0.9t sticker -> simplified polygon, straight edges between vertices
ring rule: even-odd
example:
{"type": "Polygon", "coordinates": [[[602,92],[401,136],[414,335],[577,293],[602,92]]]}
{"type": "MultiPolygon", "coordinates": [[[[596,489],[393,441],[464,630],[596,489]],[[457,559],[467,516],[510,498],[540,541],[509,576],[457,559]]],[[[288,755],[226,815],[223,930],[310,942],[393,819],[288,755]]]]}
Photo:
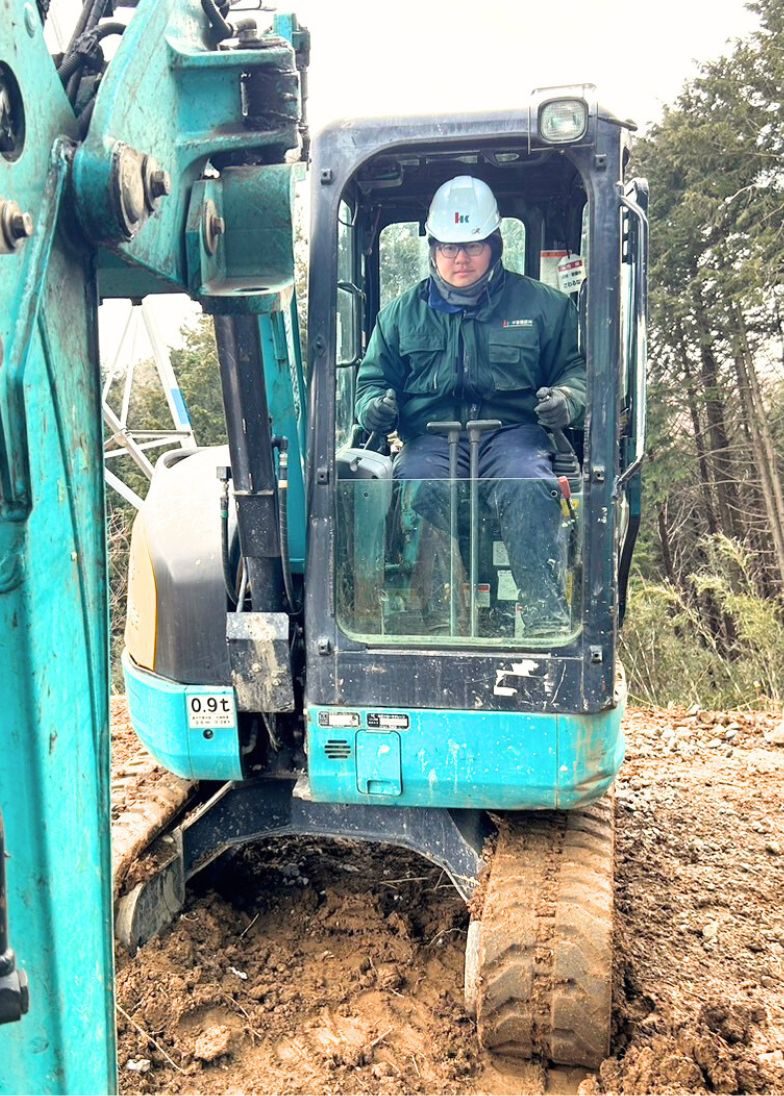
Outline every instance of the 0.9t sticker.
{"type": "Polygon", "coordinates": [[[186,701],[189,727],[197,729],[206,728],[232,728],[236,726],[236,712],[234,699],[231,694],[223,693],[201,693],[188,695],[186,701]]]}

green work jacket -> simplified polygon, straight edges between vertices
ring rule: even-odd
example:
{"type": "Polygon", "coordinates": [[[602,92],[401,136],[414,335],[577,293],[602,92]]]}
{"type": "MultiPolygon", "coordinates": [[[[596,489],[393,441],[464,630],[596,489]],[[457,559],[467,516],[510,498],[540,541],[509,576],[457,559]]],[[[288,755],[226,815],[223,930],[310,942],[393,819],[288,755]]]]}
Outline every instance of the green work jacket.
{"type": "Polygon", "coordinates": [[[355,408],[358,422],[365,427],[364,414],[370,402],[391,388],[396,392],[399,410],[398,432],[404,441],[425,433],[428,422],[440,420],[497,419],[504,425],[538,422],[534,412],[537,388],[560,386],[568,390],[572,424],[581,422],[585,399],[585,363],[577,342],[577,311],[569,297],[533,279],[504,270],[502,280],[475,311],[444,312],[428,304],[429,278],[407,291],[380,312],[364,358],[358,370],[355,408]]]}

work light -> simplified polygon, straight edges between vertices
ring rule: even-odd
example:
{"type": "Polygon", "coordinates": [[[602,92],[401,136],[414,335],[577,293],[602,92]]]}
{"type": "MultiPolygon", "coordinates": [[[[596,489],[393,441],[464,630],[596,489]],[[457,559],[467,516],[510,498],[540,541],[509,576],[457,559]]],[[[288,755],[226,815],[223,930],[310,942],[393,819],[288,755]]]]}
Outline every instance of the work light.
{"type": "Polygon", "coordinates": [[[550,143],[564,143],[579,140],[586,134],[588,123],[588,106],[584,99],[569,98],[569,99],[552,100],[540,106],[538,130],[540,138],[550,143]]]}

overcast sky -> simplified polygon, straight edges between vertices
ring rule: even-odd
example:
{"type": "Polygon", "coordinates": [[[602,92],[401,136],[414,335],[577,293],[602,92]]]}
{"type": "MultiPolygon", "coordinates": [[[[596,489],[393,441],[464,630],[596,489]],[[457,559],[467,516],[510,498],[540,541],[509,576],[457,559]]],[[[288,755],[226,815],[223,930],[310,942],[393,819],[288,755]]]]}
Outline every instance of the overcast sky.
{"type": "MultiPolygon", "coordinates": [[[[658,0],[655,6],[627,0],[485,0],[481,3],[456,0],[293,0],[277,6],[279,11],[293,10],[312,33],[312,56],[309,77],[309,117],[314,130],[334,117],[376,114],[522,108],[533,87],[589,82],[599,86],[601,102],[643,127],[660,117],[662,106],[675,100],[684,81],[695,74],[697,63],[718,57],[733,39],[749,33],[758,24],[741,0],[658,0]]],[[[80,0],[53,0],[50,29],[66,34],[80,0]]],[[[177,334],[172,309],[164,304],[160,311],[163,337],[172,342],[177,334]]],[[[257,0],[248,0],[247,7],[257,6],[257,0]]]]}
{"type": "Polygon", "coordinates": [[[758,24],[740,0],[657,0],[657,4],[594,0],[485,0],[480,4],[459,0],[395,0],[388,4],[363,0],[300,0],[289,5],[312,34],[311,115],[315,125],[337,115],[515,107],[534,87],[587,82],[597,84],[607,105],[643,125],[659,117],[662,105],[675,99],[684,80],[696,72],[695,62],[718,57],[729,40],[746,34],[758,24]]]}
{"type": "MultiPolygon", "coordinates": [[[[533,87],[587,82],[599,85],[604,103],[643,125],[658,118],[662,105],[675,99],[684,80],[694,74],[697,62],[720,56],[729,41],[754,29],[757,19],[746,10],[744,0],[659,0],[654,4],[623,0],[454,0],[291,0],[276,5],[279,11],[294,11],[312,34],[311,119],[316,126],[336,116],[405,112],[515,107],[533,87]]],[[[80,0],[53,0],[49,28],[66,34],[81,6],[80,0]]],[[[232,11],[257,7],[260,0],[245,0],[232,11]]]]}

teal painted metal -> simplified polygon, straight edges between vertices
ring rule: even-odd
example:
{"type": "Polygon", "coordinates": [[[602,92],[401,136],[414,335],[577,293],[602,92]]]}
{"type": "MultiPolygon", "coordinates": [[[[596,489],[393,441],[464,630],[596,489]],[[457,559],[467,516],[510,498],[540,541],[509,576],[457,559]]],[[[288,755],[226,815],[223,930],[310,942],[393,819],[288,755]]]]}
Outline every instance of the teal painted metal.
{"type": "Polygon", "coordinates": [[[289,443],[288,460],[288,550],[292,570],[299,573],[304,571],[306,544],[305,488],[304,481],[304,454],[301,444],[301,422],[305,406],[300,401],[301,369],[297,375],[296,356],[290,340],[290,321],[288,312],[276,310],[259,316],[259,322],[263,364],[268,402],[274,433],[286,437],[289,443]]]}
{"type": "Polygon", "coordinates": [[[625,698],[620,696],[618,706],[598,715],[554,715],[534,713],[432,710],[348,709],[311,706],[307,714],[307,741],[310,789],[315,801],[354,804],[370,802],[397,806],[467,808],[504,810],[576,808],[599,798],[611,784],[624,758],[624,740],[621,725],[625,698]]]}
{"type": "Polygon", "coordinates": [[[234,693],[233,688],[226,686],[207,687],[182,685],[136,667],[124,651],[122,661],[129,713],[135,732],[157,760],[173,773],[185,778],[199,780],[237,780],[243,777],[234,693]],[[208,706],[211,697],[217,702],[208,706]]]}
{"type": "Polygon", "coordinates": [[[280,158],[280,149],[295,148],[298,142],[299,98],[293,48],[285,43],[262,49],[215,50],[199,0],[141,0],[100,87],[88,134],[74,158],[75,195],[83,227],[91,239],[176,287],[187,283],[184,249],[172,246],[172,241],[182,239],[191,187],[197,183],[207,159],[253,148],[280,158]],[[172,192],[150,215],[143,214],[130,239],[117,198],[118,168],[123,161],[132,179],[146,155],[171,176],[172,192]],[[276,128],[249,125],[239,89],[258,75],[282,94],[276,109],[276,128]]]}
{"type": "Polygon", "coordinates": [[[76,137],[75,120],[45,46],[36,6],[16,0],[5,6],[0,28],[0,58],[17,79],[25,116],[24,147],[15,158],[0,154],[0,200],[13,200],[33,217],[35,235],[14,253],[0,255],[0,419],[0,694],[3,698],[3,763],[0,767],[0,804],[6,821],[9,939],[30,982],[30,1012],[18,1022],[0,1027],[0,1093],[104,1093],[116,1091],[112,982],[108,695],[108,643],[96,314],[97,306],[90,254],[68,242],[72,225],[65,202],[70,157],[76,137]]]}
{"type": "Polygon", "coordinates": [[[198,181],[192,189],[186,226],[187,274],[189,291],[195,298],[203,298],[207,311],[254,313],[269,310],[269,296],[291,289],[294,280],[293,225],[293,190],[296,164],[273,164],[262,167],[237,166],[224,169],[220,179],[210,178],[198,181]],[[217,234],[205,232],[205,209],[209,218],[219,218],[224,228],[217,234]]]}
{"type": "Polygon", "coordinates": [[[299,449],[304,458],[307,452],[308,420],[308,404],[303,361],[296,290],[290,298],[288,331],[291,342],[292,356],[292,367],[295,378],[295,401],[298,413],[299,449]]]}
{"type": "MultiPolygon", "coordinates": [[[[0,798],[9,853],[7,891],[10,938],[30,982],[31,1010],[20,1022],[0,1028],[0,1093],[109,1093],[116,1089],[112,975],[108,701],[108,649],[95,270],[105,260],[108,275],[101,292],[132,296],[187,286],[186,218],[191,191],[209,158],[256,148],[275,160],[299,138],[299,100],[294,50],[277,42],[261,50],[217,51],[198,0],[141,0],[103,80],[84,142],[45,45],[36,4],[7,0],[0,26],[0,58],[19,86],[25,118],[24,147],[0,152],[0,201],[13,200],[32,215],[36,233],[18,251],[0,255],[0,620],[0,686],[4,701],[4,762],[0,772],[0,798]],[[259,74],[276,93],[276,129],[248,118],[239,90],[259,74]],[[172,193],[147,203],[139,187],[151,159],[171,176],[172,193]]],[[[290,225],[284,216],[264,243],[277,282],[258,280],[269,271],[243,247],[242,227],[251,227],[255,247],[271,189],[290,190],[290,170],[260,169],[251,212],[242,202],[247,188],[223,181],[230,223],[213,244],[229,285],[213,283],[214,293],[251,297],[250,285],[280,289],[291,284],[290,225]]],[[[300,51],[307,46],[292,17],[287,35],[300,51]]],[[[236,776],[239,764],[234,741],[223,776],[236,776]]]]}

